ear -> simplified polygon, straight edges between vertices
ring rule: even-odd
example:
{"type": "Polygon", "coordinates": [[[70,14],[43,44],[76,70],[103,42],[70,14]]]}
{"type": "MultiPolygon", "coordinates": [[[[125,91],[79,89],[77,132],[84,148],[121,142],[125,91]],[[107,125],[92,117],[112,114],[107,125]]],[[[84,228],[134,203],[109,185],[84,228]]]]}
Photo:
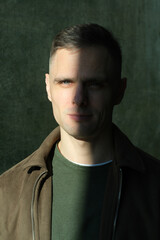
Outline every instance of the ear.
{"type": "Polygon", "coordinates": [[[127,78],[123,78],[122,77],[121,82],[116,94],[114,105],[118,105],[122,100],[124,96],[125,91],[127,86],[127,78]]]}
{"type": "Polygon", "coordinates": [[[46,72],[45,76],[46,90],[49,101],[53,101],[51,100],[51,96],[50,83],[49,74],[47,73],[46,72]]]}

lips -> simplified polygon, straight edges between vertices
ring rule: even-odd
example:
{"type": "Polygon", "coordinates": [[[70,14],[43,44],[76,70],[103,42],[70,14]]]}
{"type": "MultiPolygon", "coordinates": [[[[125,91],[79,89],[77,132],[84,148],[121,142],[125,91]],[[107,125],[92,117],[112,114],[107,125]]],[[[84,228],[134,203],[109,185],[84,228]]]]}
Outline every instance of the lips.
{"type": "Polygon", "coordinates": [[[86,121],[91,120],[89,119],[93,116],[90,114],[68,114],[70,118],[76,121],[86,121]]]}

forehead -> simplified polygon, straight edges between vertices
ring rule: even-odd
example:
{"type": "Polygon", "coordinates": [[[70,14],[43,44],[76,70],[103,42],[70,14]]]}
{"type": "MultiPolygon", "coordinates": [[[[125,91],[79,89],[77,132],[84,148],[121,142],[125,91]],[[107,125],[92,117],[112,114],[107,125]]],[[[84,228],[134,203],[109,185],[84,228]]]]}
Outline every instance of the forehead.
{"type": "Polygon", "coordinates": [[[58,49],[50,61],[50,74],[59,75],[65,75],[64,77],[68,77],[66,75],[73,75],[77,74],[80,75],[84,74],[89,74],[96,75],[103,74],[103,75],[110,71],[111,67],[111,58],[106,48],[102,47],[88,47],[86,48],[78,49],[74,48],[70,49],[58,49]]]}

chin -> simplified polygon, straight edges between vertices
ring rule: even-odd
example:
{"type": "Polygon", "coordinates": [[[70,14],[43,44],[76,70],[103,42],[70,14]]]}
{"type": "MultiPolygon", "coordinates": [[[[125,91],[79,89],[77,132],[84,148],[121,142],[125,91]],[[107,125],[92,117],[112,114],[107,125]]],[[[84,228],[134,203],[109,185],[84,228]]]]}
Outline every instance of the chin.
{"type": "Polygon", "coordinates": [[[62,129],[69,135],[78,140],[81,140],[88,141],[94,138],[96,134],[94,133],[98,132],[94,130],[96,129],[82,128],[84,129],[75,129],[71,127],[70,128],[66,127],[62,129]]]}

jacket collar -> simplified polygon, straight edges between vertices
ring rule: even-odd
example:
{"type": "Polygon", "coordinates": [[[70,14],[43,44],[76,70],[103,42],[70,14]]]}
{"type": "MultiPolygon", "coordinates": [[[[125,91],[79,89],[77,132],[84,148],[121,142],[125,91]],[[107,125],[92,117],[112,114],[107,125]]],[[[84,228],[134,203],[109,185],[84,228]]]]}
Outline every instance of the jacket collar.
{"type": "Polygon", "coordinates": [[[52,151],[53,153],[55,143],[60,139],[60,128],[58,127],[52,131],[42,143],[39,148],[24,160],[24,166],[23,164],[24,169],[29,168],[29,169],[32,168],[36,167],[48,169],[48,166],[50,161],[53,156],[52,155],[52,151]]]}
{"type": "MultiPolygon", "coordinates": [[[[113,124],[114,145],[114,155],[115,153],[114,159],[115,163],[120,167],[128,167],[138,171],[144,171],[145,169],[143,161],[138,150],[129,140],[119,129],[118,127],[113,124]]],[[[58,127],[53,130],[43,142],[37,150],[24,160],[26,160],[23,165],[24,169],[29,168],[33,168],[35,167],[48,169],[48,163],[52,160],[55,142],[60,139],[60,128],[58,127]]]]}

